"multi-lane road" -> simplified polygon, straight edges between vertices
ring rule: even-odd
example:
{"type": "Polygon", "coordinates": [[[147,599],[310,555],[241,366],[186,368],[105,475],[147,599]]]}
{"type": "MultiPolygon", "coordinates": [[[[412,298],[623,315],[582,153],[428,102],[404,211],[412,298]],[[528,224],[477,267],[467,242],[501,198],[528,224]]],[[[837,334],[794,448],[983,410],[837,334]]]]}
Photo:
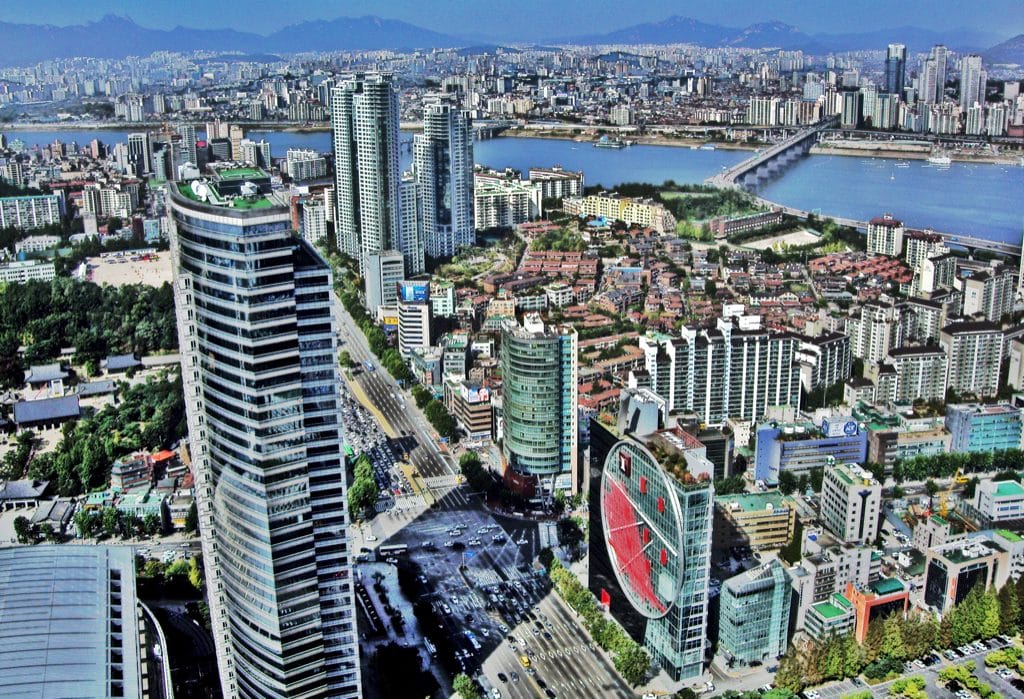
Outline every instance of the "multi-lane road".
{"type": "Polygon", "coordinates": [[[417,417],[418,410],[370,351],[364,335],[345,310],[336,296],[332,294],[332,305],[337,323],[340,349],[346,350],[358,366],[353,372],[354,380],[365,393],[372,404],[370,408],[379,412],[389,424],[381,425],[393,440],[405,451],[409,453],[411,462],[423,477],[437,477],[454,474],[456,466],[440,453],[434,436],[423,420],[417,417]],[[366,361],[374,365],[374,371],[366,370],[366,361]]]}

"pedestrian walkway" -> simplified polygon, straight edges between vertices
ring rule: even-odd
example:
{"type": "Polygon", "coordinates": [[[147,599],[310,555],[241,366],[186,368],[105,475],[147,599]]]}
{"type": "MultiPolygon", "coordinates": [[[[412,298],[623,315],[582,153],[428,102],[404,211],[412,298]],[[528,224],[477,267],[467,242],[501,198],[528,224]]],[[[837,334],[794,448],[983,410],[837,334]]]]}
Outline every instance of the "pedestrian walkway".
{"type": "Polygon", "coordinates": [[[462,477],[452,474],[437,476],[432,476],[423,478],[424,483],[430,488],[454,487],[460,483],[460,478],[462,477]]]}

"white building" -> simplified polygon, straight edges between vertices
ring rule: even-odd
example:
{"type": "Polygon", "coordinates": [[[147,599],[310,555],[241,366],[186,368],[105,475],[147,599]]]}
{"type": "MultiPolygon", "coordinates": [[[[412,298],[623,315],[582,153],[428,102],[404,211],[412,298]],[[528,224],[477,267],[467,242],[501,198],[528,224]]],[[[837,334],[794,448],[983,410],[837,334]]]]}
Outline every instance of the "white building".
{"type": "Polygon", "coordinates": [[[318,179],[326,177],[328,172],[326,159],[313,149],[287,149],[285,167],[288,176],[297,181],[318,179]]]}
{"type": "Polygon", "coordinates": [[[302,237],[313,245],[327,237],[327,207],[323,198],[317,197],[303,200],[302,217],[302,237]]]}
{"type": "Polygon", "coordinates": [[[826,528],[843,542],[869,545],[877,538],[880,513],[882,487],[871,474],[856,464],[837,464],[825,468],[821,499],[821,519],[826,528]]]}
{"type": "Polygon", "coordinates": [[[462,247],[471,246],[475,242],[473,212],[473,144],[472,121],[467,111],[460,110],[449,104],[439,103],[426,105],[424,116],[423,133],[414,137],[413,175],[417,185],[417,195],[420,202],[420,214],[423,225],[423,241],[425,253],[432,257],[451,256],[462,247]]]}
{"type": "Polygon", "coordinates": [[[48,262],[31,260],[15,261],[0,265],[0,282],[15,283],[24,283],[31,280],[50,281],[56,277],[54,262],[48,262]]]}

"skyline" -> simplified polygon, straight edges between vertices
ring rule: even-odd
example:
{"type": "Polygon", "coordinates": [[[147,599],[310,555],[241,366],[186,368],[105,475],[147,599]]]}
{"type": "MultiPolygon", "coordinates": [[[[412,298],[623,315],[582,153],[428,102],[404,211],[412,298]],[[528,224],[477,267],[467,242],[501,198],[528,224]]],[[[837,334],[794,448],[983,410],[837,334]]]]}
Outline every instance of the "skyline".
{"type": "Polygon", "coordinates": [[[847,33],[854,24],[860,31],[875,31],[909,26],[935,31],[984,31],[1005,39],[1024,32],[1024,15],[1014,0],[995,0],[966,13],[957,11],[962,6],[949,0],[913,0],[895,5],[876,0],[866,0],[855,7],[830,5],[823,13],[819,4],[808,0],[789,0],[766,5],[749,0],[725,0],[714,5],[683,6],[664,0],[653,0],[635,8],[627,18],[617,11],[619,5],[608,0],[565,0],[557,14],[539,0],[490,4],[485,12],[466,0],[449,0],[441,4],[448,10],[438,14],[436,3],[426,7],[410,0],[393,0],[385,4],[361,0],[322,2],[313,7],[298,0],[256,0],[250,4],[253,11],[233,17],[231,22],[208,21],[199,12],[192,12],[194,3],[173,3],[161,0],[143,5],[131,5],[115,0],[100,0],[86,5],[68,6],[55,0],[15,0],[6,4],[4,22],[66,26],[93,22],[109,14],[129,17],[142,26],[167,30],[179,26],[194,28],[226,28],[266,35],[285,26],[310,21],[371,15],[400,21],[465,38],[507,41],[538,41],[589,34],[597,34],[640,23],[658,22],[674,15],[737,28],[774,20],[790,24],[808,33],[847,33]],[[864,24],[874,18],[886,18],[874,24],[864,24]],[[505,33],[495,34],[494,27],[503,27],[505,33]]]}

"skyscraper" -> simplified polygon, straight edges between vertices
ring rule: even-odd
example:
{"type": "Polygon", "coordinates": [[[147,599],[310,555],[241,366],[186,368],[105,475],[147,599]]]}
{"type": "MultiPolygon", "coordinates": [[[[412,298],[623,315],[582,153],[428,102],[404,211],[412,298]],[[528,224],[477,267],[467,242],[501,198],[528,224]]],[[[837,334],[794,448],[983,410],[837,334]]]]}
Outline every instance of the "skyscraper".
{"type": "Polygon", "coordinates": [[[181,138],[182,156],[184,161],[196,165],[198,161],[196,142],[196,131],[194,125],[187,123],[182,123],[177,126],[177,131],[181,138]]]}
{"type": "Polygon", "coordinates": [[[503,324],[500,357],[502,374],[503,430],[502,450],[505,463],[520,477],[538,480],[543,488],[560,488],[578,492],[578,454],[577,379],[578,375],[577,334],[571,327],[545,326],[537,314],[528,314],[521,327],[512,319],[503,324]]]}
{"type": "Polygon", "coordinates": [[[432,257],[451,256],[460,248],[474,243],[473,190],[473,142],[471,120],[468,113],[444,102],[426,105],[423,133],[414,138],[414,175],[421,206],[425,252],[432,257]]]}
{"type": "Polygon", "coordinates": [[[937,45],[932,48],[928,58],[923,62],[921,73],[919,77],[919,99],[924,102],[931,103],[940,103],[944,100],[947,65],[947,48],[943,45],[937,45]]]}
{"type": "Polygon", "coordinates": [[[885,65],[885,93],[894,94],[898,96],[902,99],[905,85],[906,63],[906,47],[902,44],[889,44],[887,54],[885,65]]]}
{"type": "Polygon", "coordinates": [[[361,692],[350,557],[347,535],[346,491],[338,399],[340,379],[336,361],[336,330],[330,307],[331,271],[308,243],[292,236],[288,202],[269,192],[269,177],[225,169],[210,182],[170,185],[170,226],[175,273],[174,287],[189,432],[212,623],[224,697],[359,697],[361,692]]]}
{"type": "Polygon", "coordinates": [[[151,171],[149,137],[147,133],[130,133],[128,136],[127,148],[129,161],[135,165],[135,175],[138,176],[151,171]]]}
{"type": "Polygon", "coordinates": [[[982,59],[980,55],[972,54],[960,58],[960,98],[959,103],[962,110],[967,110],[976,103],[985,104],[985,83],[987,79],[986,73],[982,68],[982,59]]]}
{"type": "Polygon", "coordinates": [[[362,271],[365,267],[368,256],[395,248],[399,242],[400,210],[399,147],[399,105],[391,74],[358,74],[332,90],[331,104],[333,139],[336,172],[337,234],[340,249],[358,260],[362,271]]]}

